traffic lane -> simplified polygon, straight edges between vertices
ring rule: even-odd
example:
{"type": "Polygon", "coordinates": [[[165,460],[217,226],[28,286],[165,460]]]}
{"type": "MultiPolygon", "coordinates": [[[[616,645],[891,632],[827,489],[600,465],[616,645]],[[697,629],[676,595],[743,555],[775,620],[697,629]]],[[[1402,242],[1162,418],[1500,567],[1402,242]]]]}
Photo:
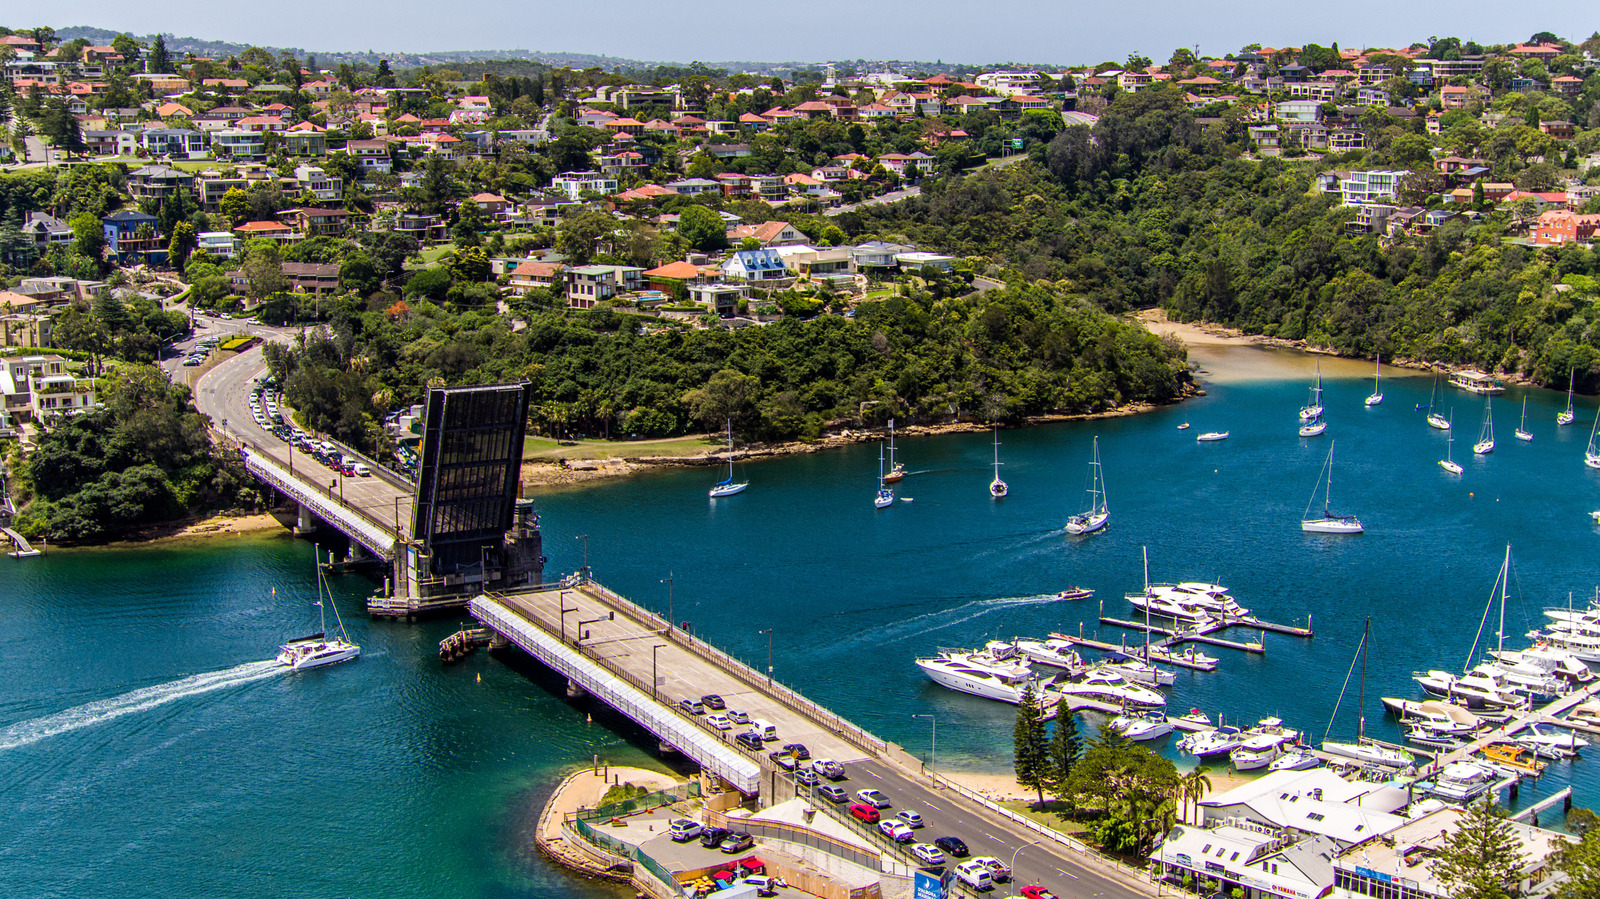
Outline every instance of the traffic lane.
{"type": "Polygon", "coordinates": [[[875,759],[846,765],[854,785],[849,792],[869,787],[881,789],[895,806],[888,813],[908,809],[924,815],[925,827],[918,832],[918,842],[930,842],[938,836],[955,836],[966,842],[973,856],[990,855],[1010,864],[1014,853],[1016,860],[1010,892],[1038,882],[1059,896],[1140,899],[1149,895],[1075,858],[1070,850],[1052,842],[1026,845],[1042,838],[1028,830],[1024,836],[988,816],[987,812],[963,806],[946,794],[907,776],[894,767],[875,759]]]}

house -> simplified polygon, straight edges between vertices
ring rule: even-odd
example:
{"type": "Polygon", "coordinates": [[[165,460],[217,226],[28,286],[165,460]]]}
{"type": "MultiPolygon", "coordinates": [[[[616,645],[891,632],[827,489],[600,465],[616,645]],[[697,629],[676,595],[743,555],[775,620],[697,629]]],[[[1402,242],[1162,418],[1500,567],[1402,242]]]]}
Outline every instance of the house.
{"type": "Polygon", "coordinates": [[[327,174],[321,167],[302,163],[293,170],[301,192],[310,192],[318,202],[337,203],[343,200],[343,184],[341,178],[327,174]]]}
{"type": "Polygon", "coordinates": [[[647,271],[643,274],[653,289],[669,292],[678,284],[691,285],[704,284],[719,277],[720,271],[716,266],[697,264],[691,261],[678,260],[647,271]]]}
{"type": "Polygon", "coordinates": [[[97,405],[93,379],[77,379],[67,369],[67,360],[56,354],[6,358],[0,366],[0,407],[9,415],[25,414],[36,420],[48,414],[81,411],[97,405]]]}
{"type": "Polygon", "coordinates": [[[909,178],[908,174],[915,165],[916,172],[925,175],[933,171],[936,161],[934,156],[918,151],[908,154],[888,153],[878,157],[877,162],[887,170],[902,178],[909,178]]]}
{"type": "Polygon", "coordinates": [[[1588,243],[1593,240],[1596,229],[1600,227],[1600,214],[1581,214],[1565,209],[1544,211],[1529,230],[1535,244],[1550,246],[1572,243],[1588,243]]]}
{"type": "Polygon", "coordinates": [[[65,246],[70,244],[74,238],[74,233],[67,223],[44,212],[29,212],[24,217],[21,230],[24,237],[32,242],[36,252],[42,255],[55,246],[65,246]]]}
{"type": "Polygon", "coordinates": [[[689,301],[704,307],[720,317],[730,318],[738,314],[739,303],[745,298],[745,288],[739,285],[726,283],[705,283],[688,286],[689,301]]]}
{"type": "Polygon", "coordinates": [[[956,261],[956,257],[929,252],[914,251],[895,255],[896,262],[902,270],[916,272],[929,267],[942,272],[949,272],[956,261]]]}
{"type": "Polygon", "coordinates": [[[164,262],[167,257],[167,249],[163,240],[156,217],[134,210],[120,210],[102,218],[103,229],[107,250],[119,263],[138,262],[164,262]]]}
{"type": "Polygon", "coordinates": [[[748,239],[753,239],[763,248],[767,248],[785,245],[803,244],[808,240],[805,235],[788,223],[781,221],[771,221],[758,225],[741,224],[727,230],[727,238],[731,244],[737,245],[748,239]]]}
{"type": "Polygon", "coordinates": [[[282,145],[285,155],[300,157],[325,155],[327,149],[325,130],[310,122],[301,122],[283,132],[282,145]]]}
{"type": "Polygon", "coordinates": [[[853,266],[857,271],[876,271],[880,273],[886,273],[898,267],[897,255],[914,251],[914,247],[880,241],[867,241],[853,247],[851,251],[853,266]]]}
{"type": "Polygon", "coordinates": [[[140,132],[138,138],[139,142],[151,156],[181,159],[203,159],[209,156],[206,137],[203,133],[188,129],[178,129],[156,128],[140,132]]]}
{"type": "Polygon", "coordinates": [[[213,153],[219,158],[237,160],[265,159],[265,141],[262,133],[238,128],[228,128],[211,132],[211,145],[213,153]]]}
{"type": "Polygon", "coordinates": [[[388,142],[379,140],[353,140],[347,142],[345,152],[359,163],[364,173],[379,172],[388,174],[392,169],[388,142]]]}
{"type": "Polygon", "coordinates": [[[1366,171],[1351,171],[1348,177],[1343,180],[1340,186],[1343,197],[1343,205],[1351,206],[1396,197],[1403,180],[1411,174],[1408,170],[1370,170],[1366,171]]]}
{"type": "Polygon", "coordinates": [[[765,282],[784,281],[791,277],[780,255],[773,249],[758,249],[735,251],[722,266],[723,276],[732,281],[765,282]]]}
{"type": "Polygon", "coordinates": [[[426,245],[442,242],[448,239],[448,228],[440,216],[402,211],[395,219],[391,230],[396,233],[404,234],[415,239],[421,244],[426,245]]]}
{"type": "Polygon", "coordinates": [[[569,306],[581,309],[594,308],[600,301],[642,288],[644,269],[630,266],[606,265],[591,265],[572,268],[565,273],[569,306]]]}
{"type": "Polygon", "coordinates": [[[260,238],[276,240],[282,243],[292,243],[303,239],[304,235],[297,232],[290,226],[276,221],[253,221],[241,224],[233,229],[233,234],[243,240],[260,238]]]}
{"type": "Polygon", "coordinates": [[[1445,85],[1440,90],[1440,99],[1442,108],[1447,110],[1464,108],[1477,98],[1477,91],[1471,87],[1465,86],[1445,85]]]}
{"type": "Polygon", "coordinates": [[[554,290],[565,283],[564,274],[565,266],[559,263],[552,263],[529,260],[521,263],[511,271],[506,286],[514,296],[523,296],[533,290],[554,290]]]}
{"type": "Polygon", "coordinates": [[[707,144],[702,147],[702,151],[715,158],[723,159],[734,158],[742,158],[750,156],[752,152],[751,146],[746,143],[736,143],[732,144],[707,144]]]}
{"type": "Polygon", "coordinates": [[[129,194],[136,200],[142,201],[146,200],[161,201],[174,196],[179,193],[193,193],[195,180],[192,174],[164,165],[154,164],[144,166],[129,173],[126,187],[129,194]]]}
{"type": "Polygon", "coordinates": [[[593,172],[570,172],[557,175],[552,182],[552,188],[565,193],[573,200],[582,199],[584,193],[612,194],[620,188],[616,178],[593,172]]]}
{"type": "Polygon", "coordinates": [[[483,217],[492,223],[501,224],[506,220],[513,209],[513,204],[503,196],[487,192],[481,192],[468,198],[478,206],[483,217]]]}
{"type": "Polygon", "coordinates": [[[690,178],[676,181],[668,182],[665,186],[683,196],[693,196],[710,193],[720,193],[723,187],[719,182],[708,179],[698,178],[690,178]]]}
{"type": "Polygon", "coordinates": [[[1274,156],[1281,153],[1282,141],[1281,127],[1276,124],[1252,124],[1247,127],[1247,135],[1249,139],[1255,146],[1258,153],[1265,156],[1274,156]]]}
{"type": "Polygon", "coordinates": [[[167,119],[178,117],[190,119],[195,113],[188,107],[178,103],[169,102],[158,105],[155,110],[155,114],[158,118],[167,119]]]}
{"type": "Polygon", "coordinates": [[[280,266],[291,291],[319,296],[339,291],[341,266],[337,263],[332,264],[284,262],[280,266]]]}
{"type": "Polygon", "coordinates": [[[298,225],[298,230],[307,237],[328,236],[341,236],[347,232],[350,226],[351,213],[343,209],[307,207],[285,210],[280,214],[288,217],[298,225]]]}
{"type": "Polygon", "coordinates": [[[133,131],[90,129],[82,131],[87,153],[96,156],[131,156],[136,153],[138,146],[138,133],[133,131]]]}
{"type": "Polygon", "coordinates": [[[1277,103],[1275,108],[1276,116],[1279,120],[1293,124],[1312,124],[1322,121],[1322,104],[1312,100],[1289,100],[1277,103]]]}
{"type": "Polygon", "coordinates": [[[197,236],[197,250],[203,250],[213,257],[224,259],[232,258],[238,250],[238,241],[231,232],[221,231],[219,232],[200,232],[197,236]]]}

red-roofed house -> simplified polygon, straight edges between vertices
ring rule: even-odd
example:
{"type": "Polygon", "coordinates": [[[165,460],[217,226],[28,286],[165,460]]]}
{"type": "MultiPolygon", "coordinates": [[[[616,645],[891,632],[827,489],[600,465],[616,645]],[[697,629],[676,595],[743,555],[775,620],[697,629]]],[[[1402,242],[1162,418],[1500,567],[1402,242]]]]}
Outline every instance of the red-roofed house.
{"type": "Polygon", "coordinates": [[[514,296],[523,296],[534,289],[554,290],[558,284],[564,283],[563,273],[565,266],[560,264],[532,261],[525,261],[516,267],[510,274],[507,285],[514,296]]]}
{"type": "Polygon", "coordinates": [[[1547,61],[1561,54],[1562,50],[1559,46],[1547,43],[1535,45],[1518,45],[1507,52],[1522,58],[1532,58],[1547,61]]]}
{"type": "Polygon", "coordinates": [[[771,221],[758,225],[737,225],[727,231],[727,238],[732,243],[737,244],[747,239],[753,238],[764,248],[802,244],[807,242],[805,235],[788,223],[781,221],[771,221]]]}
{"type": "Polygon", "coordinates": [[[715,266],[703,266],[680,260],[672,262],[644,272],[644,277],[649,281],[652,288],[670,293],[676,285],[703,284],[720,278],[720,268],[715,266]]]}
{"type": "Polygon", "coordinates": [[[1535,243],[1541,245],[1557,245],[1574,242],[1592,242],[1596,228],[1600,226],[1600,214],[1580,214],[1564,209],[1544,212],[1530,230],[1535,243]]]}
{"type": "Polygon", "coordinates": [[[512,203],[504,197],[493,193],[483,192],[473,196],[469,199],[476,204],[485,218],[498,224],[504,222],[512,209],[512,203]]]}
{"type": "Polygon", "coordinates": [[[301,239],[303,235],[296,233],[292,227],[275,221],[252,221],[239,225],[233,229],[233,233],[242,239],[264,238],[277,240],[283,242],[291,242],[301,239]]]}

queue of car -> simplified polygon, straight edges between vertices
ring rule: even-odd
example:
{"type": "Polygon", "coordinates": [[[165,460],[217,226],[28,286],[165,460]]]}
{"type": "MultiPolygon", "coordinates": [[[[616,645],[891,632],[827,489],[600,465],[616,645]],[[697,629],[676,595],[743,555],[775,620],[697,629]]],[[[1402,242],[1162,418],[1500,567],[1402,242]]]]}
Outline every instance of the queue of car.
{"type": "Polygon", "coordinates": [[[372,473],[370,467],[358,460],[343,453],[339,447],[331,442],[320,440],[295,425],[282,414],[280,393],[276,390],[275,379],[269,376],[252,382],[249,404],[256,423],[291,446],[334,471],[349,477],[369,477],[372,473]]]}

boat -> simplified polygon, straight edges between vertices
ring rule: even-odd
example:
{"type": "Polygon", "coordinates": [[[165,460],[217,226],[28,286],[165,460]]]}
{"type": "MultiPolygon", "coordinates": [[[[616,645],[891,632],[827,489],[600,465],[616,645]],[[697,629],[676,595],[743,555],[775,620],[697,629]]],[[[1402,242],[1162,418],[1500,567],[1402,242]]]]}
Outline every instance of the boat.
{"type": "Polygon", "coordinates": [[[1529,697],[1518,692],[1512,684],[1497,674],[1480,672],[1458,675],[1440,669],[1433,669],[1412,677],[1427,693],[1440,697],[1465,700],[1470,708],[1482,707],[1508,709],[1521,709],[1530,706],[1529,697]]]}
{"type": "Polygon", "coordinates": [[[1542,674],[1565,682],[1567,689],[1579,688],[1594,682],[1597,676],[1582,660],[1572,653],[1541,642],[1526,650],[1518,651],[1495,650],[1488,653],[1498,663],[1509,670],[1529,674],[1542,674]]]}
{"type": "Polygon", "coordinates": [[[1213,724],[1209,716],[1198,708],[1192,708],[1189,712],[1183,715],[1169,718],[1175,725],[1186,724],[1195,725],[1204,728],[1212,728],[1213,724]]]}
{"type": "Polygon", "coordinates": [[[1228,755],[1235,749],[1243,745],[1248,739],[1237,727],[1225,726],[1208,731],[1204,731],[1192,734],[1179,741],[1177,745],[1180,750],[1202,759],[1222,755],[1228,755]]]}
{"type": "MultiPolygon", "coordinates": [[[[1463,472],[1463,467],[1453,461],[1451,450],[1453,446],[1453,431],[1447,435],[1447,458],[1438,462],[1439,466],[1448,472],[1460,476],[1463,472]]],[[[1446,430],[1449,431],[1448,424],[1446,430]]]]}
{"type": "Polygon", "coordinates": [[[1568,715],[1567,720],[1572,723],[1592,729],[1600,729],[1600,700],[1591,700],[1575,707],[1568,715]]]}
{"type": "Polygon", "coordinates": [[[1213,442],[1225,440],[1229,438],[1230,432],[1226,431],[1220,432],[1208,432],[1197,435],[1196,442],[1213,442]]]}
{"type": "Polygon", "coordinates": [[[1157,739],[1171,734],[1174,728],[1163,713],[1157,710],[1152,710],[1139,715],[1121,715],[1111,720],[1107,725],[1109,729],[1118,732],[1131,741],[1140,742],[1157,739]]]}
{"type": "Polygon", "coordinates": [[[1330,534],[1343,534],[1350,535],[1363,533],[1364,528],[1358,517],[1351,515],[1336,515],[1331,512],[1331,468],[1334,444],[1330,441],[1330,450],[1323,469],[1326,478],[1320,477],[1301,519],[1302,532],[1330,534]],[[1319,517],[1313,518],[1310,513],[1318,492],[1322,492],[1325,500],[1323,512],[1319,517]]]}
{"type": "Polygon", "coordinates": [[[1538,761],[1535,752],[1512,743],[1492,743],[1482,748],[1481,753],[1486,760],[1521,773],[1536,777],[1542,774],[1546,766],[1543,762],[1538,761]]]}
{"type": "Polygon", "coordinates": [[[1527,398],[1524,397],[1520,424],[1514,432],[1514,436],[1518,439],[1527,442],[1531,442],[1534,436],[1526,430],[1526,410],[1527,398]]]}
{"type": "Polygon", "coordinates": [[[1089,671],[1079,679],[1058,684],[1055,688],[1061,694],[1063,701],[1082,699],[1124,707],[1163,707],[1167,701],[1163,695],[1149,688],[1134,683],[1118,673],[1100,667],[1089,671]]]}
{"type": "Polygon", "coordinates": [[[1553,647],[1570,653],[1577,658],[1587,663],[1600,663],[1600,635],[1581,633],[1570,633],[1557,631],[1549,632],[1533,631],[1528,636],[1542,641],[1553,647]]]}
{"type": "Polygon", "coordinates": [[[1248,738],[1245,742],[1232,750],[1230,754],[1230,760],[1234,769],[1239,772],[1257,770],[1268,766],[1283,754],[1284,738],[1268,734],[1260,734],[1248,738]]]}
{"type": "Polygon", "coordinates": [[[727,423],[728,435],[728,477],[712,487],[708,494],[710,498],[718,498],[732,496],[742,492],[748,487],[748,481],[738,483],[734,483],[734,464],[731,428],[731,418],[727,423]]]}
{"type": "Polygon", "coordinates": [[[1177,430],[1185,430],[1189,429],[1191,425],[1187,422],[1183,422],[1177,426],[1177,430]]]}
{"type": "Polygon", "coordinates": [[[1501,772],[1487,763],[1474,760],[1465,760],[1448,764],[1441,769],[1434,779],[1430,792],[1442,799],[1463,803],[1470,802],[1487,792],[1502,779],[1501,772]]]}
{"type": "Polygon", "coordinates": [[[1384,396],[1381,390],[1381,353],[1376,356],[1375,367],[1374,392],[1365,399],[1365,404],[1368,408],[1382,403],[1384,396]]]}
{"type": "Polygon", "coordinates": [[[1269,764],[1269,771],[1300,770],[1306,770],[1319,767],[1325,764],[1324,760],[1307,750],[1301,749],[1288,751],[1269,764]]]}
{"type": "Polygon", "coordinates": [[[357,658],[360,654],[360,647],[350,641],[337,608],[332,602],[331,590],[325,590],[325,577],[322,567],[317,566],[318,598],[315,604],[318,608],[320,626],[318,632],[307,637],[291,641],[281,646],[277,661],[295,671],[299,671],[339,663],[357,658]],[[326,605],[334,605],[338,635],[337,639],[328,637],[325,624],[326,605]]]}
{"type": "Polygon", "coordinates": [[[1073,585],[1057,594],[1057,600],[1075,600],[1088,598],[1093,596],[1095,591],[1090,588],[1085,588],[1073,585]]]}
{"type": "MultiPolygon", "coordinates": [[[[1365,624],[1363,637],[1357,649],[1361,670],[1358,704],[1358,725],[1356,742],[1331,741],[1325,736],[1320,748],[1325,753],[1387,768],[1405,768],[1414,764],[1414,756],[1402,749],[1387,747],[1368,742],[1364,734],[1365,717],[1364,712],[1367,649],[1370,637],[1370,616],[1365,624]]],[[[1338,702],[1342,703],[1343,695],[1348,686],[1348,676],[1338,702]]],[[[1333,717],[1337,719],[1338,703],[1333,717]]],[[[1329,729],[1331,733],[1333,719],[1330,719],[1329,729]]]]}
{"type": "Polygon", "coordinates": [[[1443,732],[1435,731],[1424,724],[1416,724],[1408,727],[1405,733],[1406,740],[1436,752],[1451,752],[1467,744],[1461,736],[1443,732]]]}
{"type": "Polygon", "coordinates": [[[1192,643],[1184,646],[1183,651],[1174,651],[1171,647],[1152,645],[1146,652],[1146,659],[1153,662],[1163,662],[1208,670],[1215,670],[1219,659],[1200,652],[1192,643]]]}
{"type": "Polygon", "coordinates": [[[1298,432],[1299,436],[1304,437],[1318,436],[1325,432],[1327,428],[1327,422],[1323,419],[1319,417],[1309,421],[1299,427],[1298,432]]]}
{"type": "Polygon", "coordinates": [[[1152,613],[1182,620],[1201,622],[1214,618],[1241,619],[1249,616],[1250,610],[1239,605],[1226,588],[1219,585],[1194,582],[1186,582],[1175,584],[1149,584],[1147,554],[1146,549],[1146,587],[1142,593],[1125,594],[1125,598],[1134,606],[1143,609],[1148,605],[1152,613]]]}
{"type": "Polygon", "coordinates": [[[1570,370],[1569,375],[1569,381],[1568,402],[1565,410],[1559,414],[1556,418],[1558,425],[1571,425],[1575,420],[1575,415],[1573,405],[1573,391],[1575,383],[1575,368],[1570,370]]]}
{"type": "Polygon", "coordinates": [[[1320,380],[1320,359],[1316,365],[1316,373],[1310,399],[1307,405],[1301,408],[1299,412],[1299,418],[1303,421],[1309,421],[1320,418],[1323,413],[1322,388],[1320,380]]]}
{"type": "Polygon", "coordinates": [[[1437,374],[1436,376],[1428,407],[1427,424],[1436,429],[1449,431],[1452,427],[1452,423],[1436,412],[1434,407],[1438,384],[1437,374]]]}
{"type": "Polygon", "coordinates": [[[998,426],[994,432],[994,475],[989,487],[989,493],[993,499],[1004,498],[1008,493],[1008,485],[1000,477],[998,471],[1000,464],[998,460],[998,426]]]}
{"type": "Polygon", "coordinates": [[[1473,452],[1477,455],[1485,455],[1493,452],[1495,445],[1493,434],[1492,409],[1492,398],[1486,398],[1485,416],[1479,439],[1473,446],[1473,452]]]}
{"type": "Polygon", "coordinates": [[[1483,372],[1470,369],[1453,372],[1449,377],[1449,383],[1470,393],[1481,395],[1493,395],[1506,392],[1502,382],[1483,372]]]}
{"type": "Polygon", "coordinates": [[[883,448],[880,443],[880,466],[879,485],[874,500],[875,509],[883,509],[893,505],[895,499],[893,491],[886,486],[884,470],[884,459],[883,448]]]}
{"type": "Polygon", "coordinates": [[[1130,656],[1122,656],[1114,661],[1103,663],[1100,667],[1119,673],[1133,682],[1156,687],[1170,686],[1175,683],[1176,676],[1174,672],[1156,667],[1130,656]]]}
{"type": "Polygon", "coordinates": [[[1596,446],[1596,435],[1600,428],[1600,412],[1597,412],[1595,424],[1592,428],[1591,435],[1585,454],[1585,464],[1591,468],[1600,469],[1600,450],[1596,446]]]}
{"type": "Polygon", "coordinates": [[[889,433],[889,467],[882,479],[885,483],[896,483],[903,479],[905,473],[903,464],[898,462],[896,455],[895,434],[895,421],[891,418],[888,423],[889,433]]]}
{"type": "Polygon", "coordinates": [[[1590,745],[1588,741],[1578,737],[1574,730],[1566,729],[1561,732],[1543,728],[1536,723],[1515,734],[1512,739],[1517,745],[1534,750],[1536,754],[1548,758],[1569,758],[1590,745]]]}
{"type": "Polygon", "coordinates": [[[1025,662],[997,660],[984,654],[949,651],[935,657],[915,660],[915,664],[935,683],[958,692],[1018,705],[1025,692],[1031,689],[1042,705],[1057,701],[1048,690],[1053,678],[1037,676],[1025,662]]]}
{"type": "Polygon", "coordinates": [[[1080,535],[1093,533],[1105,527],[1109,519],[1109,509],[1103,477],[1103,471],[1098,448],[1098,436],[1093,441],[1091,460],[1089,464],[1091,485],[1088,492],[1090,500],[1089,507],[1086,511],[1071,516],[1066,523],[1066,529],[1069,534],[1080,535]]]}
{"type": "Polygon", "coordinates": [[[1058,638],[1041,641],[1018,640],[1015,644],[1016,648],[1031,661],[1044,665],[1066,671],[1073,676],[1087,671],[1089,667],[1070,642],[1058,638]]]}

